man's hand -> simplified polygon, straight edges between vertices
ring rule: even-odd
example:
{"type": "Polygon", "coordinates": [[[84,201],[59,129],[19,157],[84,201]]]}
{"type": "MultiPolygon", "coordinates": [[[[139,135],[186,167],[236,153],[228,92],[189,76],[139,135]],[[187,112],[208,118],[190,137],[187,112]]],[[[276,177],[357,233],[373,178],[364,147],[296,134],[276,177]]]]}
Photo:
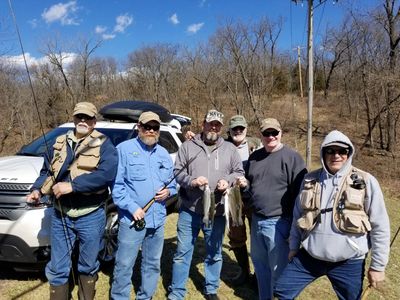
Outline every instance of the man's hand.
{"type": "Polygon", "coordinates": [[[170,192],[168,188],[165,188],[157,192],[156,196],[154,197],[155,201],[161,202],[165,200],[170,194],[170,192]]]}
{"type": "Polygon", "coordinates": [[[208,184],[208,180],[207,178],[203,176],[201,176],[197,177],[198,178],[192,180],[191,185],[193,187],[198,187],[203,186],[208,184]]]}
{"type": "Polygon", "coordinates": [[[217,190],[221,192],[223,192],[227,189],[229,185],[227,181],[223,179],[220,179],[217,183],[217,190]]]}
{"type": "Polygon", "coordinates": [[[56,184],[52,187],[52,189],[54,194],[57,199],[64,195],[71,193],[73,191],[72,186],[70,182],[60,182],[56,184]]]}
{"type": "Polygon", "coordinates": [[[383,271],[376,271],[372,269],[369,269],[368,272],[368,279],[371,286],[375,288],[379,287],[379,286],[385,279],[385,272],[383,271]]]}
{"type": "Polygon", "coordinates": [[[192,140],[194,138],[195,134],[195,133],[189,130],[185,133],[185,139],[188,140],[192,140]]]}
{"type": "Polygon", "coordinates": [[[138,208],[133,214],[133,217],[135,221],[137,221],[143,219],[144,219],[145,215],[145,213],[143,209],[142,208],[138,208]]]}
{"type": "Polygon", "coordinates": [[[245,188],[247,185],[247,181],[245,177],[243,176],[239,176],[241,177],[237,177],[236,180],[236,185],[237,185],[242,188],[245,188]]]}
{"type": "Polygon", "coordinates": [[[30,194],[26,196],[26,202],[30,204],[37,204],[39,201],[41,197],[41,192],[38,190],[33,190],[30,194]]]}

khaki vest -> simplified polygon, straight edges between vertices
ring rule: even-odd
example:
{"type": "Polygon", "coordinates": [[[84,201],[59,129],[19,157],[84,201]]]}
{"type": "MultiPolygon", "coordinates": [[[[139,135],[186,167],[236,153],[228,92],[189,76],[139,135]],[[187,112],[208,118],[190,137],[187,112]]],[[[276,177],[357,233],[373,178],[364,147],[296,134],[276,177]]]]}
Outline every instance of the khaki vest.
{"type": "MultiPolygon", "coordinates": [[[[94,129],[79,145],[75,152],[75,159],[69,167],[70,175],[72,180],[80,175],[90,173],[95,169],[96,169],[100,160],[100,149],[106,138],[106,136],[94,129]]],[[[55,183],[54,180],[58,175],[67,157],[67,134],[58,137],[53,147],[54,151],[53,157],[50,166],[53,175],[48,177],[45,181],[41,189],[41,194],[52,194],[52,187],[55,183]]]]}
{"type": "Polygon", "coordinates": [[[321,214],[331,211],[333,212],[333,222],[337,230],[343,233],[356,234],[365,234],[371,230],[369,219],[365,211],[365,203],[367,192],[365,182],[369,174],[352,166],[350,171],[343,179],[338,192],[334,196],[333,206],[322,210],[320,206],[321,194],[321,186],[319,179],[322,169],[314,171],[306,175],[304,179],[303,189],[300,195],[300,201],[303,212],[302,216],[297,221],[297,226],[307,233],[311,232],[320,220],[321,214]]]}

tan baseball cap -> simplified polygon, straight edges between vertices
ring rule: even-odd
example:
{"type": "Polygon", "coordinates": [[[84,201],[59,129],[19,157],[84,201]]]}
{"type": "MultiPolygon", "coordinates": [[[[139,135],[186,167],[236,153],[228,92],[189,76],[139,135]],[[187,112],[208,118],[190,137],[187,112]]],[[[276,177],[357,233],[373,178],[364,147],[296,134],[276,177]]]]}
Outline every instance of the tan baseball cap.
{"type": "Polygon", "coordinates": [[[150,111],[146,111],[148,112],[143,112],[140,116],[138,122],[144,124],[145,124],[151,121],[155,121],[161,124],[161,121],[158,115],[158,114],[155,113],[150,111]]]}
{"type": "Polygon", "coordinates": [[[95,117],[97,114],[97,109],[95,105],[89,102],[79,102],[75,105],[73,113],[74,116],[78,114],[84,114],[90,117],[95,117]]]}
{"type": "Polygon", "coordinates": [[[281,131],[281,126],[278,120],[273,118],[267,118],[263,120],[262,121],[260,127],[260,131],[263,132],[268,129],[274,129],[278,131],[281,131]]]}

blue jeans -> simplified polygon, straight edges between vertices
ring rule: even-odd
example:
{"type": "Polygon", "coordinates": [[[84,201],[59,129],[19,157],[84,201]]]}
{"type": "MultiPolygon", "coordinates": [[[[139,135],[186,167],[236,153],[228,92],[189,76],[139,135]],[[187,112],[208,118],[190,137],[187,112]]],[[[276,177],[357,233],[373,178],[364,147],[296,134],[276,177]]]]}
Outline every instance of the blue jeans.
{"type": "Polygon", "coordinates": [[[253,214],[252,218],[251,233],[251,255],[258,283],[259,300],[272,299],[273,295],[273,287],[275,282],[288,263],[288,254],[289,252],[288,239],[290,231],[291,221],[289,218],[279,217],[266,218],[259,215],[253,214]]]}
{"type": "Polygon", "coordinates": [[[169,292],[168,299],[184,299],[186,291],[186,284],[188,277],[195,243],[201,228],[203,232],[206,245],[206,257],[204,262],[205,274],[205,294],[217,294],[222,266],[222,245],[225,228],[225,217],[221,216],[214,217],[214,222],[211,228],[205,227],[202,221],[203,216],[190,211],[186,208],[182,208],[179,214],[177,226],[177,250],[173,259],[172,278],[172,282],[169,288],[169,292]]]}
{"type": "Polygon", "coordinates": [[[339,299],[346,300],[353,300],[360,299],[364,273],[365,260],[361,259],[351,259],[335,263],[319,260],[312,257],[302,248],[287,266],[276,283],[274,294],[279,299],[294,299],[310,283],[321,276],[326,275],[332,284],[333,288],[339,299]]]}
{"type": "Polygon", "coordinates": [[[118,237],[118,246],[115,263],[111,293],[111,299],[130,299],[130,295],[132,283],[132,277],[133,269],[139,250],[142,249],[141,275],[142,281],[139,289],[136,295],[136,299],[151,299],[156,289],[160,273],[160,261],[163,249],[164,241],[164,225],[157,228],[147,228],[137,231],[134,227],[130,228],[130,224],[121,221],[119,226],[118,237]]]}
{"type": "Polygon", "coordinates": [[[86,215],[74,218],[69,217],[64,214],[61,218],[61,214],[57,209],[52,208],[51,231],[51,259],[45,268],[46,276],[50,284],[56,286],[62,285],[68,282],[71,268],[71,252],[77,238],[79,238],[79,244],[78,273],[85,275],[92,276],[96,274],[99,268],[98,254],[101,249],[105,226],[105,213],[102,207],[86,215]]]}

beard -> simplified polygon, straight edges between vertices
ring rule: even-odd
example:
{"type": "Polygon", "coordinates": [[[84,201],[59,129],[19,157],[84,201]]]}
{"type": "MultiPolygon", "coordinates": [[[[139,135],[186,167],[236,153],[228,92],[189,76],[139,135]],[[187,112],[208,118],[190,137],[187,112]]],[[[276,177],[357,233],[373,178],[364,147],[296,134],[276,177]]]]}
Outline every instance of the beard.
{"type": "Polygon", "coordinates": [[[234,135],[236,134],[231,130],[230,133],[230,135],[232,139],[235,143],[239,144],[243,142],[246,136],[246,131],[245,129],[242,133],[234,135]]]}
{"type": "Polygon", "coordinates": [[[215,132],[208,132],[207,134],[206,132],[205,138],[206,142],[213,143],[215,143],[218,139],[219,135],[215,132]]]}
{"type": "Polygon", "coordinates": [[[75,128],[77,133],[84,136],[88,134],[89,132],[89,128],[84,124],[77,124],[75,128]]]}
{"type": "Polygon", "coordinates": [[[157,142],[158,144],[159,137],[159,133],[151,134],[146,134],[139,131],[138,135],[139,135],[140,140],[146,145],[149,146],[154,146],[157,142]]]}

